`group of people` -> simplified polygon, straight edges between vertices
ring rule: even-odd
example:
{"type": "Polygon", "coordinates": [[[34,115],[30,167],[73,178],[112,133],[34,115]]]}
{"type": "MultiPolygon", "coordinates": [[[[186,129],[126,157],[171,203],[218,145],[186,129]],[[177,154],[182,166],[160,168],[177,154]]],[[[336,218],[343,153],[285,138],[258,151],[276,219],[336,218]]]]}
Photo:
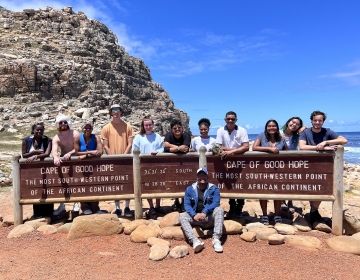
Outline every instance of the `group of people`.
{"type": "MultiPolygon", "coordinates": [[[[209,132],[211,124],[209,119],[205,118],[200,119],[198,123],[200,135],[193,138],[184,128],[180,120],[174,119],[170,124],[170,131],[163,137],[154,132],[154,120],[148,116],[142,119],[139,134],[135,135],[132,127],[122,119],[123,113],[121,105],[115,104],[109,108],[110,122],[102,128],[100,136],[92,134],[93,121],[85,121],[81,134],[70,128],[70,118],[63,115],[57,116],[56,123],[58,132],[52,140],[44,135],[44,127],[43,123],[37,123],[32,126],[32,134],[23,140],[22,151],[23,157],[30,161],[47,157],[51,154],[55,165],[61,165],[63,161],[69,160],[71,156],[79,156],[80,159],[84,158],[101,156],[104,150],[107,155],[128,154],[135,150],[139,150],[141,154],[173,153],[178,154],[185,154],[192,151],[197,153],[203,145],[209,151],[217,144],[220,148],[220,156],[224,158],[249,151],[250,147],[247,130],[237,125],[237,115],[234,111],[230,111],[225,114],[225,125],[217,130],[216,138],[210,137],[209,132]]],[[[251,150],[275,154],[285,150],[336,150],[338,145],[343,145],[347,143],[346,139],[330,129],[322,127],[326,119],[326,114],[320,111],[313,111],[310,117],[312,127],[305,128],[301,117],[291,117],[280,130],[277,120],[271,119],[267,121],[263,132],[258,135],[251,150]]],[[[180,222],[186,236],[193,246],[195,252],[200,252],[204,247],[204,243],[194,236],[190,225],[198,224],[205,226],[214,226],[213,235],[213,247],[216,252],[223,252],[221,241],[224,216],[224,212],[220,206],[220,192],[217,186],[208,182],[208,171],[203,167],[196,172],[197,181],[186,188],[183,201],[176,199],[172,209],[181,211],[180,222]]],[[[65,209],[62,203],[56,211],[51,203],[34,205],[34,216],[43,216],[56,215],[65,209]]],[[[244,199],[230,199],[228,217],[236,217],[242,214],[244,199]]],[[[160,199],[148,199],[149,207],[148,218],[156,219],[159,213],[163,213],[160,204],[160,199]]],[[[322,219],[318,209],[321,201],[310,201],[311,208],[308,221],[312,224],[322,219]]],[[[99,202],[87,202],[80,205],[83,214],[99,213],[99,202]]],[[[274,223],[282,222],[281,209],[283,201],[274,200],[274,223]]],[[[267,208],[267,200],[259,200],[262,211],[261,222],[268,225],[269,219],[267,208]]],[[[133,214],[129,206],[130,201],[126,200],[123,214],[130,218],[133,214]]],[[[118,216],[122,215],[119,201],[115,201],[115,212],[118,216]]],[[[79,212],[79,206],[75,202],[73,212],[79,212]]],[[[292,206],[292,201],[288,201],[288,207],[292,206]]]]}

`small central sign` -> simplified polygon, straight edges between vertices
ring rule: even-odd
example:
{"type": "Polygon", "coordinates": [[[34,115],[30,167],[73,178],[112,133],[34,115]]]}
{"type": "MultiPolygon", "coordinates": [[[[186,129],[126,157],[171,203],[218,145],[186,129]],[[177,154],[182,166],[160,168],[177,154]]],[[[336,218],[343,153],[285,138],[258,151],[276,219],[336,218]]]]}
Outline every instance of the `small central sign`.
{"type": "Polygon", "coordinates": [[[157,193],[169,193],[184,192],[186,187],[196,181],[196,174],[199,164],[198,154],[194,156],[188,155],[186,156],[162,157],[141,157],[141,181],[142,193],[146,194],[157,193]]]}

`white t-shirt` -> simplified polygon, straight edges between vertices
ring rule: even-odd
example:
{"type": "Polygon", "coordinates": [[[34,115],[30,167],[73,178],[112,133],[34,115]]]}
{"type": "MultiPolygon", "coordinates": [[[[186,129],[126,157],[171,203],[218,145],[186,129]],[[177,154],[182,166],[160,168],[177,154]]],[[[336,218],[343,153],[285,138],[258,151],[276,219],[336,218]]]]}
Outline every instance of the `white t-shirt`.
{"type": "Polygon", "coordinates": [[[195,151],[199,152],[200,147],[205,146],[208,152],[211,149],[213,144],[216,143],[216,139],[212,137],[204,138],[202,138],[199,136],[195,137],[194,137],[191,142],[191,149],[195,151]]]}
{"type": "Polygon", "coordinates": [[[216,143],[220,144],[224,147],[229,148],[236,148],[240,147],[243,143],[248,143],[249,141],[248,135],[246,129],[238,126],[229,134],[229,131],[223,127],[219,128],[217,131],[216,143]]]}

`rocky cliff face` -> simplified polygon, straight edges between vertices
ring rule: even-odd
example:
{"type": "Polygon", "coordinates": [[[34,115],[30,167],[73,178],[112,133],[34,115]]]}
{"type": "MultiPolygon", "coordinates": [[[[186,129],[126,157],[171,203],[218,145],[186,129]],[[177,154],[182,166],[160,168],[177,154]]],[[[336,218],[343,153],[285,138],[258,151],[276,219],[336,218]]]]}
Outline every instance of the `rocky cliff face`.
{"type": "Polygon", "coordinates": [[[169,128],[169,122],[174,118],[180,118],[187,128],[189,119],[186,113],[175,108],[173,103],[168,94],[160,85],[152,80],[149,69],[142,60],[128,55],[123,48],[117,44],[117,38],[105,25],[98,21],[89,19],[83,12],[75,13],[70,7],[59,10],[48,8],[41,10],[28,9],[21,12],[12,12],[0,7],[0,130],[14,130],[18,126],[29,126],[37,119],[41,119],[52,124],[56,115],[61,112],[71,115],[76,124],[81,122],[81,118],[97,117],[97,126],[101,126],[109,120],[107,112],[109,105],[120,102],[125,112],[125,119],[138,128],[143,116],[149,114],[154,117],[157,124],[157,131],[164,134],[169,128]]]}

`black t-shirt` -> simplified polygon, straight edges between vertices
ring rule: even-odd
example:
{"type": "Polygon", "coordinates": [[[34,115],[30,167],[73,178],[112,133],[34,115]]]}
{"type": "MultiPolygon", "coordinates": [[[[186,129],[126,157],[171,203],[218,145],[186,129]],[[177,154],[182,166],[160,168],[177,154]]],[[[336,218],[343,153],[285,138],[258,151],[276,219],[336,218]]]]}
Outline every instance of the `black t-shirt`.
{"type": "MultiPolygon", "coordinates": [[[[168,132],[165,136],[164,141],[177,146],[185,145],[189,147],[190,147],[191,141],[191,136],[186,132],[185,131],[179,139],[177,139],[173,136],[172,132],[168,132]]],[[[165,147],[164,150],[164,152],[170,152],[170,149],[165,147]]]]}
{"type": "Polygon", "coordinates": [[[203,211],[204,205],[204,191],[206,190],[202,190],[198,188],[197,191],[198,189],[198,200],[196,212],[199,213],[201,213],[203,211]]]}

